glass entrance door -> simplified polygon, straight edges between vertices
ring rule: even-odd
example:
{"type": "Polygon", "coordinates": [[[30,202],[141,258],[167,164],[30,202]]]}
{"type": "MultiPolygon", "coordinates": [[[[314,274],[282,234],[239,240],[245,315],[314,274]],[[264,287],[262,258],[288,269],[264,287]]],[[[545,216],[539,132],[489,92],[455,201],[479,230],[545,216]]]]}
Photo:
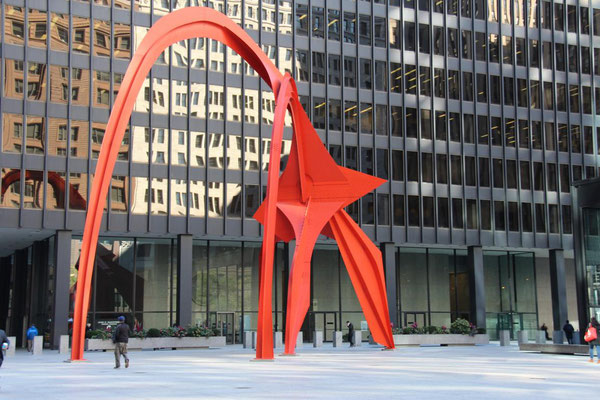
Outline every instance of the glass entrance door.
{"type": "Polygon", "coordinates": [[[426,313],[424,312],[404,312],[404,326],[408,327],[416,324],[419,327],[424,327],[426,324],[426,313]]]}
{"type": "Polygon", "coordinates": [[[509,330],[511,339],[516,341],[516,332],[523,330],[523,314],[519,313],[510,313],[497,313],[497,330],[509,330]]]}
{"type": "Polygon", "coordinates": [[[235,312],[211,312],[211,326],[219,330],[222,336],[225,336],[227,344],[236,344],[235,327],[235,312]]]}
{"type": "Polygon", "coordinates": [[[312,331],[323,331],[323,341],[328,342],[333,341],[333,336],[335,331],[338,330],[336,312],[312,312],[310,320],[312,328],[310,334],[312,339],[312,331]]]}

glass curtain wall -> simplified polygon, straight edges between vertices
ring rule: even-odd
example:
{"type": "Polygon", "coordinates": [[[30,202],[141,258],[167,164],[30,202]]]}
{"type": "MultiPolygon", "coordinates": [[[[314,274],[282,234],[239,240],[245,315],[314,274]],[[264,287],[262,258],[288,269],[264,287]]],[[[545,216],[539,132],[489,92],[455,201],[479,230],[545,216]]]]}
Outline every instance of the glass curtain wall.
{"type": "Polygon", "coordinates": [[[459,317],[469,320],[470,312],[469,276],[466,264],[467,251],[463,250],[442,249],[404,248],[398,248],[397,274],[398,290],[400,301],[400,323],[404,327],[416,324],[420,327],[431,325],[439,327],[444,326],[449,327],[452,321],[459,317]]]}
{"type": "MultiPolygon", "coordinates": [[[[88,320],[94,328],[101,329],[109,325],[115,325],[119,315],[124,315],[133,329],[165,328],[173,324],[176,318],[177,262],[176,243],[171,239],[140,239],[116,237],[104,237],[99,239],[98,244],[92,285],[93,289],[88,320]]],[[[74,300],[82,239],[72,239],[71,266],[71,313],[73,310],[74,300]]]]}
{"type": "Polygon", "coordinates": [[[583,209],[584,247],[584,257],[586,269],[586,278],[588,289],[588,300],[590,316],[594,316],[600,320],[600,209],[583,209]]]}
{"type": "Polygon", "coordinates": [[[498,339],[498,330],[510,330],[512,339],[516,338],[517,332],[521,330],[529,331],[529,335],[533,336],[538,327],[535,274],[535,262],[534,253],[526,252],[516,252],[484,251],[484,270],[486,305],[486,321],[487,329],[491,339],[498,339]]]}
{"type": "MultiPolygon", "coordinates": [[[[261,242],[215,241],[195,240],[193,245],[192,284],[192,322],[199,325],[207,324],[220,329],[228,329],[229,339],[237,343],[241,341],[243,331],[256,330],[258,311],[259,287],[259,257],[261,249],[261,242]]],[[[284,281],[284,246],[280,242],[276,249],[273,282],[273,318],[275,330],[283,330],[283,315],[284,305],[283,301],[284,281]]]]}

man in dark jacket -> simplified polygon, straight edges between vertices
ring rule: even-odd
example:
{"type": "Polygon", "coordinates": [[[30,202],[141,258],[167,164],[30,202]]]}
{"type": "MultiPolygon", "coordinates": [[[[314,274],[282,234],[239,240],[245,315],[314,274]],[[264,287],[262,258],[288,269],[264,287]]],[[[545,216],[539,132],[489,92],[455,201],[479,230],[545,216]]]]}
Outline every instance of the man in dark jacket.
{"type": "Polygon", "coordinates": [[[354,339],[354,328],[352,323],[348,321],[346,322],[348,329],[348,336],[350,344],[350,347],[354,347],[355,346],[354,339]]]}
{"type": "Polygon", "coordinates": [[[10,346],[10,342],[4,330],[0,329],[0,366],[1,368],[3,362],[4,356],[4,350],[8,349],[8,346],[10,346]]]}
{"type": "Polygon", "coordinates": [[[121,355],[125,358],[125,368],[129,368],[129,359],[127,355],[127,345],[129,337],[129,326],[125,322],[125,317],[123,316],[118,317],[119,323],[115,329],[113,336],[113,342],[115,345],[114,356],[115,354],[115,369],[120,368],[120,359],[121,355]]]}
{"type": "Polygon", "coordinates": [[[567,319],[566,322],[564,326],[563,325],[563,330],[565,333],[566,339],[567,337],[568,344],[573,344],[573,340],[574,328],[569,322],[567,319]]]}

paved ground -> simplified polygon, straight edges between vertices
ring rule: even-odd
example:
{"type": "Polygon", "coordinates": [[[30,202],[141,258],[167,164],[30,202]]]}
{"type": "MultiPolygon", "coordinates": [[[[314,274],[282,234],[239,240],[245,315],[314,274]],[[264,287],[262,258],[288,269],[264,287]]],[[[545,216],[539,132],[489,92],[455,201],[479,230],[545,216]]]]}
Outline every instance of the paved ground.
{"type": "Polygon", "coordinates": [[[41,356],[33,356],[20,350],[15,357],[6,359],[0,371],[0,399],[106,399],[123,398],[146,399],[236,399],[245,398],[312,399],[319,398],[342,399],[355,398],[366,399],[387,397],[391,398],[464,399],[562,399],[597,397],[600,372],[600,364],[588,364],[586,356],[562,356],[519,352],[516,346],[507,347],[491,346],[400,348],[395,351],[383,351],[368,345],[354,349],[325,347],[317,349],[306,347],[299,349],[297,357],[277,357],[275,362],[250,362],[253,352],[236,346],[215,350],[159,351],[138,351],[130,353],[131,365],[129,369],[114,369],[113,353],[91,352],[85,354],[89,362],[73,364],[63,362],[67,357],[48,350],[41,356]]]}

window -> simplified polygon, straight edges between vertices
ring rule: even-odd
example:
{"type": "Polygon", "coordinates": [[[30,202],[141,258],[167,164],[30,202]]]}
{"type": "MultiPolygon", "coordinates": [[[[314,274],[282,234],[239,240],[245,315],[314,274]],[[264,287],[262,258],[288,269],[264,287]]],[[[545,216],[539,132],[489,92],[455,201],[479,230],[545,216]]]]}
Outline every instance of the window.
{"type": "Polygon", "coordinates": [[[526,190],[530,190],[531,188],[530,171],[530,165],[529,161],[520,161],[520,173],[521,185],[521,189],[526,190]]]}
{"type": "Polygon", "coordinates": [[[393,225],[398,226],[404,226],[404,195],[394,195],[393,198],[393,225]]]}
{"type": "Polygon", "coordinates": [[[415,24],[411,22],[405,22],[404,37],[404,44],[405,48],[403,48],[407,51],[415,51],[416,47],[415,45],[416,43],[415,24]]]}
{"type": "Polygon", "coordinates": [[[431,53],[430,52],[430,26],[425,24],[419,24],[419,52],[427,54],[431,53]]]}
{"type": "Polygon", "coordinates": [[[392,150],[392,180],[399,181],[403,181],[404,179],[403,174],[404,176],[403,168],[404,170],[403,159],[403,152],[400,150],[392,150]]]}
{"type": "Polygon", "coordinates": [[[386,48],[386,22],[385,18],[378,17],[374,17],[374,45],[377,47],[381,47],[386,48]]]}
{"type": "Polygon", "coordinates": [[[333,9],[328,9],[328,39],[337,41],[340,40],[340,11],[333,9]]]}
{"type": "Polygon", "coordinates": [[[349,87],[356,87],[356,75],[357,71],[356,64],[356,58],[352,57],[345,56],[344,61],[344,86],[349,87]]]}
{"type": "Polygon", "coordinates": [[[464,225],[463,218],[463,203],[462,199],[458,198],[453,198],[452,200],[452,204],[453,228],[458,229],[462,229],[464,225]]]}
{"type": "Polygon", "coordinates": [[[518,203],[514,202],[508,202],[508,210],[509,226],[509,230],[512,231],[519,231],[519,214],[518,203]]]}
{"type": "Polygon", "coordinates": [[[423,227],[434,227],[434,197],[423,196],[423,227]]]}
{"type": "Polygon", "coordinates": [[[503,160],[501,159],[493,159],[493,180],[494,188],[503,188],[504,186],[503,165],[503,160]]]}
{"type": "Polygon", "coordinates": [[[419,221],[420,217],[420,211],[419,196],[408,196],[408,217],[410,226],[418,226],[420,225],[419,221]]]}
{"type": "Polygon", "coordinates": [[[448,175],[447,154],[436,154],[436,163],[437,179],[437,183],[444,184],[448,184],[448,175]]]}
{"type": "Polygon", "coordinates": [[[361,14],[359,17],[359,28],[360,44],[363,45],[371,46],[371,15],[365,15],[361,14]]]}
{"type": "MultiPolygon", "coordinates": [[[[471,45],[472,37],[472,32],[467,30],[463,30],[462,33],[462,41],[461,45],[462,49],[462,58],[464,59],[471,60],[472,58],[472,43],[471,45]]],[[[463,0],[464,3],[467,0],[463,0]]]]}
{"type": "Polygon", "coordinates": [[[477,204],[477,200],[473,199],[468,199],[466,200],[467,214],[467,228],[470,229],[478,229],[478,225],[477,204]]]}
{"type": "Polygon", "coordinates": [[[433,158],[431,153],[421,153],[421,158],[422,166],[421,164],[422,176],[422,182],[433,183],[433,158]]]}
{"type": "Polygon", "coordinates": [[[375,89],[379,91],[387,91],[387,78],[386,61],[381,61],[375,60],[375,89]]]}
{"type": "Polygon", "coordinates": [[[454,185],[462,185],[462,163],[461,156],[453,155],[451,157],[451,183],[454,185]]]}
{"type": "Polygon", "coordinates": [[[328,58],[329,66],[329,84],[332,85],[340,86],[340,77],[341,67],[340,56],[333,54],[329,54],[328,58]]]}
{"type": "Polygon", "coordinates": [[[495,229],[499,231],[505,231],[505,223],[504,202],[502,201],[494,201],[495,223],[495,229]]]}
{"type": "Polygon", "coordinates": [[[491,204],[489,200],[480,200],[481,222],[481,229],[484,230],[491,230],[491,204]]]}
{"type": "Polygon", "coordinates": [[[372,89],[372,80],[371,61],[370,59],[360,58],[360,88],[365,89],[372,89]]]}
{"type": "Polygon", "coordinates": [[[324,38],[324,27],[325,23],[324,8],[320,7],[312,7],[312,36],[316,38],[324,38]]]}
{"type": "Polygon", "coordinates": [[[437,212],[438,210],[438,227],[443,228],[449,228],[449,209],[448,198],[443,197],[439,197],[437,202],[438,207],[437,212]]]}

